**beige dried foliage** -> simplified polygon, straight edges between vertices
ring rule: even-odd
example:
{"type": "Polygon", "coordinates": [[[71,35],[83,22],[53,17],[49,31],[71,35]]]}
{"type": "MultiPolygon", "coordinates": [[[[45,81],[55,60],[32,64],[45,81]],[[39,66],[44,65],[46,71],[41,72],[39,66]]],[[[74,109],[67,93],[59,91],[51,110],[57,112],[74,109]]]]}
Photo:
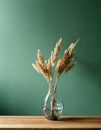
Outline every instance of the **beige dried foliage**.
{"type": "Polygon", "coordinates": [[[38,68],[35,64],[32,63],[33,69],[35,69],[39,74],[40,72],[38,68]]]}
{"type": "Polygon", "coordinates": [[[58,42],[57,41],[55,48],[53,49],[55,50],[51,52],[51,58],[50,56],[52,66],[54,66],[54,65],[56,62],[59,54],[62,41],[62,38],[60,38],[58,42]]]}
{"type": "Polygon", "coordinates": [[[48,64],[44,59],[44,58],[41,53],[39,49],[37,52],[37,57],[38,61],[37,59],[36,64],[32,64],[33,68],[38,72],[42,74],[47,80],[52,80],[51,64],[49,59],[48,62],[48,64]]]}
{"type": "Polygon", "coordinates": [[[68,51],[65,51],[63,56],[62,59],[61,58],[57,64],[56,69],[59,74],[63,73],[72,60],[74,55],[72,53],[69,57],[69,53],[65,53],[68,51]]]}
{"type": "Polygon", "coordinates": [[[50,59],[49,59],[47,64],[48,76],[49,74],[49,78],[51,81],[53,76],[52,72],[51,68],[52,68],[50,59]]]}
{"type": "Polygon", "coordinates": [[[41,53],[39,49],[38,49],[37,53],[38,63],[39,61],[41,65],[42,63],[45,67],[46,66],[44,58],[41,53]]]}
{"type": "Polygon", "coordinates": [[[56,69],[59,74],[63,73],[65,71],[66,72],[70,70],[70,69],[74,67],[75,63],[69,64],[71,63],[74,56],[73,51],[74,47],[75,47],[79,40],[77,40],[73,45],[73,43],[69,46],[70,47],[66,49],[63,56],[61,60],[59,60],[57,64],[56,69]]]}
{"type": "Polygon", "coordinates": [[[75,47],[79,40],[79,38],[75,43],[71,43],[69,47],[64,51],[63,57],[59,60],[58,59],[58,63],[57,60],[59,54],[62,41],[62,38],[60,38],[58,42],[57,41],[55,48],[54,47],[54,51],[51,52],[51,56],[49,60],[47,61],[44,60],[44,58],[41,53],[39,49],[37,52],[37,59],[36,64],[32,64],[33,68],[39,73],[43,75],[48,81],[51,81],[53,78],[53,74],[52,69],[56,63],[56,61],[57,63],[56,68],[57,74],[59,75],[63,73],[64,71],[67,72],[72,69],[75,65],[77,63],[73,62],[75,63],[72,63],[74,56],[74,55],[73,51],[75,47]]]}
{"type": "Polygon", "coordinates": [[[75,62],[71,64],[66,67],[65,72],[67,72],[71,70],[76,64],[76,62],[75,62]]]}

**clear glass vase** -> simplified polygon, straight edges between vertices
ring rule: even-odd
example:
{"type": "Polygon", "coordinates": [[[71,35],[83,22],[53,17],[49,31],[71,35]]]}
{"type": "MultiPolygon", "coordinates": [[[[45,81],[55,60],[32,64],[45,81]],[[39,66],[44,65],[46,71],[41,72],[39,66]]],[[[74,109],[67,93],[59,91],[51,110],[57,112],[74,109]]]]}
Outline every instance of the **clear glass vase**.
{"type": "Polygon", "coordinates": [[[59,118],[62,114],[63,108],[63,104],[61,102],[60,98],[57,96],[55,90],[54,92],[54,87],[50,88],[52,89],[49,89],[44,101],[43,110],[43,112],[46,118],[50,120],[58,120],[59,118]]]}

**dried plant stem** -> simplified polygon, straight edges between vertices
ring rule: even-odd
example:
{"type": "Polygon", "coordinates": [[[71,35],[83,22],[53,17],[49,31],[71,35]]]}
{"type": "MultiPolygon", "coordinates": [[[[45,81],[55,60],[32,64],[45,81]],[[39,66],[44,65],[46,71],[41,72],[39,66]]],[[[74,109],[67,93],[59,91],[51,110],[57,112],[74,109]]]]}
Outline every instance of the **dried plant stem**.
{"type": "Polygon", "coordinates": [[[60,75],[61,74],[57,73],[56,78],[56,79],[54,90],[55,94],[56,92],[56,90],[57,88],[60,75]]]}
{"type": "Polygon", "coordinates": [[[50,56],[52,66],[54,66],[56,64],[57,60],[59,54],[62,41],[62,38],[60,38],[58,42],[57,41],[55,48],[53,49],[55,50],[51,52],[51,58],[50,56]]]}
{"type": "Polygon", "coordinates": [[[57,118],[55,116],[55,111],[57,110],[54,109],[56,104],[55,96],[54,94],[52,98],[51,96],[51,115],[50,115],[52,120],[56,120],[57,118]]]}
{"type": "Polygon", "coordinates": [[[47,79],[49,90],[51,90],[52,86],[52,84],[49,79],[48,81],[47,79]]]}

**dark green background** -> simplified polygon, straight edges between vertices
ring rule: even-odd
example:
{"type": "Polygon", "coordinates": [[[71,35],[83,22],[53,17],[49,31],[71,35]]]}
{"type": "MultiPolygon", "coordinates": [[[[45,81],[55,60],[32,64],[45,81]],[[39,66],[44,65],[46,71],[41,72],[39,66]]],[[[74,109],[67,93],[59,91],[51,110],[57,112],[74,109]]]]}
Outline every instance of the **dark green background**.
{"type": "Polygon", "coordinates": [[[54,48],[55,44],[61,36],[63,38],[63,42],[61,52],[61,56],[65,49],[73,42],[80,38],[80,41],[75,49],[76,56],[75,59],[78,64],[67,74],[62,75],[59,83],[58,90],[58,94],[61,98],[63,102],[64,106],[64,110],[63,115],[101,115],[101,0],[0,0],[0,115],[43,115],[42,110],[43,100],[48,90],[47,84],[43,77],[34,71],[31,64],[35,62],[36,58],[37,49],[41,48],[40,49],[46,60],[50,55],[50,51],[54,48]]]}

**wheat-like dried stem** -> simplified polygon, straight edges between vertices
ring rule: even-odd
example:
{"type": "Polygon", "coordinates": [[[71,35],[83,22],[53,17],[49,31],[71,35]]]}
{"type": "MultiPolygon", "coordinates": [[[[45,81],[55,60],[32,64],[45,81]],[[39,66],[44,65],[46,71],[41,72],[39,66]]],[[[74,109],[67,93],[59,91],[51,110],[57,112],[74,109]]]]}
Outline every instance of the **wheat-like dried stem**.
{"type": "Polygon", "coordinates": [[[62,42],[62,38],[60,38],[54,49],[55,50],[51,52],[51,58],[50,56],[52,66],[54,66],[56,62],[60,51],[60,47],[62,42]]]}
{"type": "Polygon", "coordinates": [[[37,55],[38,60],[41,64],[45,64],[44,58],[43,57],[39,49],[38,48],[37,55]]]}
{"type": "Polygon", "coordinates": [[[60,38],[58,42],[57,41],[55,48],[54,47],[54,51],[51,52],[51,56],[49,60],[47,61],[44,60],[44,58],[41,53],[39,49],[37,52],[37,57],[36,64],[33,64],[32,62],[33,69],[37,70],[36,71],[44,76],[48,83],[49,89],[52,89],[53,85],[54,86],[54,92],[56,92],[56,90],[57,88],[60,75],[64,72],[68,72],[70,70],[75,66],[76,62],[74,62],[72,63],[74,56],[74,55],[73,51],[75,47],[79,40],[79,38],[75,43],[71,43],[69,47],[65,50],[63,55],[61,59],[57,61],[62,41],[62,38],[60,38]],[[56,61],[57,63],[56,67],[56,71],[57,73],[56,78],[55,85],[54,85],[53,84],[54,65],[56,64],[56,61]]]}
{"type": "Polygon", "coordinates": [[[52,81],[53,75],[51,68],[52,68],[50,59],[49,59],[47,64],[47,68],[50,81],[51,79],[52,81]]]}
{"type": "Polygon", "coordinates": [[[76,62],[73,63],[67,66],[67,69],[66,67],[65,72],[67,72],[71,70],[76,64],[76,62]]]}
{"type": "Polygon", "coordinates": [[[56,93],[56,91],[58,84],[60,74],[58,73],[57,72],[56,79],[56,80],[54,88],[54,92],[56,93]]]}
{"type": "Polygon", "coordinates": [[[73,43],[69,46],[70,47],[66,49],[62,58],[62,59],[59,60],[56,67],[57,73],[62,74],[65,70],[67,73],[68,69],[69,71],[71,67],[72,69],[75,64],[70,65],[71,62],[74,56],[73,51],[74,47],[75,47],[79,40],[77,40],[73,45],[73,43]]]}
{"type": "Polygon", "coordinates": [[[32,63],[33,69],[35,69],[39,74],[40,72],[38,68],[35,64],[32,63]]]}
{"type": "Polygon", "coordinates": [[[52,80],[52,74],[51,67],[51,63],[49,59],[47,64],[45,60],[44,59],[44,58],[41,53],[39,49],[37,52],[37,56],[38,60],[36,61],[36,65],[34,64],[32,64],[33,68],[38,72],[42,74],[46,79],[47,80],[52,80]]]}

